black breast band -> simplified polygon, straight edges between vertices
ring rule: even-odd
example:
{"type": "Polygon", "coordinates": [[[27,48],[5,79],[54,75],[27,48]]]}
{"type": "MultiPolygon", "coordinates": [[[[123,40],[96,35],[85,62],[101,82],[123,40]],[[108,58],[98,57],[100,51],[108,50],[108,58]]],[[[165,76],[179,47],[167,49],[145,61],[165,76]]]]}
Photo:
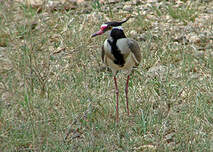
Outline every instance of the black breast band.
{"type": "Polygon", "coordinates": [[[116,44],[117,40],[113,40],[112,43],[109,39],[108,42],[110,44],[112,51],[112,53],[114,57],[115,58],[114,63],[122,67],[122,65],[123,67],[125,63],[124,58],[124,57],[121,53],[116,44]]]}

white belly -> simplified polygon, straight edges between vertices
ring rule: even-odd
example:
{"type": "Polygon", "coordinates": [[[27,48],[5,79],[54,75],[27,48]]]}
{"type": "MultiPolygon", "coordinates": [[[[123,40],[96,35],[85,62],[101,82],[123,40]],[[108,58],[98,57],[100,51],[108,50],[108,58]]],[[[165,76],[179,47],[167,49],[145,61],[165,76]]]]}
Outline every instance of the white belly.
{"type": "Polygon", "coordinates": [[[119,70],[124,70],[129,71],[131,70],[133,66],[135,66],[134,58],[133,57],[132,53],[130,53],[128,57],[126,59],[124,66],[120,66],[114,63],[114,61],[109,58],[106,57],[105,60],[108,66],[112,69],[113,73],[115,73],[119,70]]]}

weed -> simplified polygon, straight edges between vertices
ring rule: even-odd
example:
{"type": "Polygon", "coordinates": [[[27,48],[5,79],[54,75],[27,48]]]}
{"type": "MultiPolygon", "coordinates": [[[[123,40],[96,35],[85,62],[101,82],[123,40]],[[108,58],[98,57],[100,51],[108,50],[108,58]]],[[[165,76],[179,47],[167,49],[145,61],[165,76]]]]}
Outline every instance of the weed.
{"type": "Polygon", "coordinates": [[[197,17],[197,9],[193,8],[189,7],[191,6],[185,6],[187,7],[184,6],[175,8],[171,5],[169,5],[168,8],[168,13],[172,18],[182,21],[183,21],[186,25],[189,21],[194,22],[196,17],[197,17]]]}
{"type": "MultiPolygon", "coordinates": [[[[101,46],[106,36],[91,40],[90,36],[106,19],[99,20],[102,16],[106,15],[113,19],[120,18],[126,15],[114,13],[112,9],[114,5],[108,1],[106,6],[97,1],[89,3],[97,15],[75,13],[79,10],[64,11],[49,11],[45,6],[39,14],[35,8],[14,2],[4,1],[0,7],[0,95],[0,151],[209,151],[212,129],[213,121],[212,117],[213,109],[212,99],[213,85],[212,77],[213,71],[213,60],[209,50],[203,51],[203,56],[195,56],[197,44],[191,42],[185,43],[174,41],[175,35],[182,35],[187,36],[193,33],[192,29],[197,32],[212,30],[212,20],[189,28],[188,22],[196,22],[195,18],[202,12],[192,5],[188,6],[184,5],[177,8],[170,4],[167,10],[159,10],[156,6],[150,9],[158,18],[146,14],[142,15],[140,11],[134,13],[140,14],[124,24],[126,34],[131,30],[136,30],[138,35],[144,35],[143,41],[136,38],[140,46],[143,58],[138,68],[133,70],[129,84],[129,100],[130,116],[127,116],[125,102],[125,88],[126,75],[121,72],[117,75],[120,94],[120,123],[115,122],[115,91],[112,73],[107,70],[102,70],[101,53],[101,46]],[[168,14],[174,19],[168,23],[168,14]],[[107,12],[101,11],[102,7],[108,8],[107,12]]],[[[201,39],[202,47],[208,46],[212,39],[208,35],[201,39]]],[[[205,7],[204,2],[199,4],[205,7]]],[[[119,3],[126,3],[125,0],[119,3]]]]}

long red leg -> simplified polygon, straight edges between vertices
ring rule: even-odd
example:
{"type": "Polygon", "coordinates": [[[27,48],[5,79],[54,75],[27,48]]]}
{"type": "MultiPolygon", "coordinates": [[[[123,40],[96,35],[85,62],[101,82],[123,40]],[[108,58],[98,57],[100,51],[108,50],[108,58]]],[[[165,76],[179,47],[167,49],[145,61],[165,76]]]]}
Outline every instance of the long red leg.
{"type": "Polygon", "coordinates": [[[119,112],[118,109],[119,111],[118,103],[119,105],[118,100],[119,90],[118,89],[116,76],[114,76],[115,87],[116,91],[115,89],[116,97],[116,121],[119,122],[119,112]]]}
{"type": "Polygon", "coordinates": [[[128,75],[126,83],[125,94],[126,92],[126,106],[128,115],[129,117],[129,113],[128,100],[128,85],[130,77],[129,75],[128,75]]]}

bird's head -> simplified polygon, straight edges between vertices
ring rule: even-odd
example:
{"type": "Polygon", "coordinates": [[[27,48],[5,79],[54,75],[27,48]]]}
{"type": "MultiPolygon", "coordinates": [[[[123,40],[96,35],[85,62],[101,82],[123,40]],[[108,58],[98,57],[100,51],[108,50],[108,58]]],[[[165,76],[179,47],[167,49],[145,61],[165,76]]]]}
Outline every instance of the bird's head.
{"type": "Polygon", "coordinates": [[[112,30],[113,27],[118,27],[122,25],[124,23],[129,20],[130,16],[128,17],[123,21],[118,22],[114,21],[110,22],[105,22],[107,23],[102,24],[100,30],[95,33],[91,35],[91,37],[95,37],[96,36],[101,35],[107,31],[112,30]]]}

